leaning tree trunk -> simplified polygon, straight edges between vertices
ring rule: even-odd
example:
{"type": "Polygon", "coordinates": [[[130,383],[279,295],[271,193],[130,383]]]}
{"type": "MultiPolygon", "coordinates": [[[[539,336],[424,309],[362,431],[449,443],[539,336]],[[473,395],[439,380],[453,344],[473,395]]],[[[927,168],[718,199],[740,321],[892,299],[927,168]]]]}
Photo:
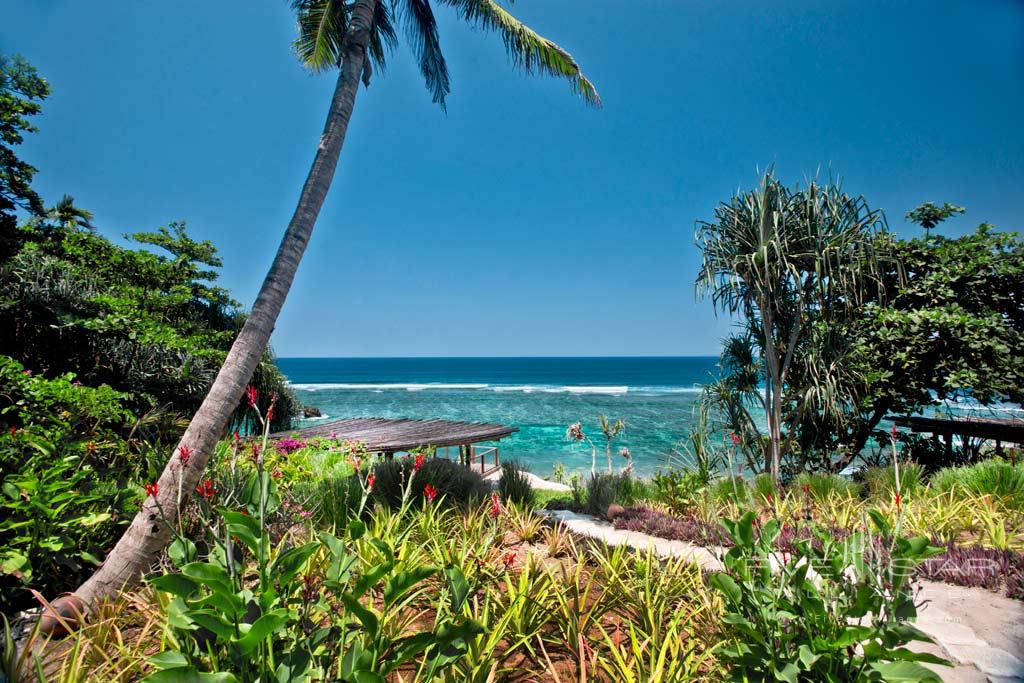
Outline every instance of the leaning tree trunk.
{"type": "Polygon", "coordinates": [[[194,490],[217,443],[225,434],[231,417],[267,345],[333,178],[355,101],[364,64],[371,23],[378,0],[358,0],[353,9],[346,47],[330,108],[314,161],[302,190],[298,204],[249,316],[229,352],[211,388],[178,445],[193,451],[188,467],[181,467],[179,450],[175,450],[158,481],[159,494],[148,497],[126,531],[100,567],[75,593],[87,611],[99,601],[136,582],[149,570],[170,539],[170,525],[176,524],[178,511],[176,505],[179,477],[182,490],[187,494],[194,490]],[[166,521],[161,520],[160,508],[166,521]]]}

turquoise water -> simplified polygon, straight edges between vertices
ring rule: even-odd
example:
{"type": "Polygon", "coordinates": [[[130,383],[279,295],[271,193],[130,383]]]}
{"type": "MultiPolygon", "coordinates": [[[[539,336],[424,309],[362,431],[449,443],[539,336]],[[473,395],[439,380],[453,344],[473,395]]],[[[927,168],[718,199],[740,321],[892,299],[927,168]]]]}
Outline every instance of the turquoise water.
{"type": "Polygon", "coordinates": [[[620,447],[630,448],[638,474],[649,475],[663,465],[694,422],[700,388],[716,371],[714,357],[643,358],[474,358],[342,359],[283,358],[278,361],[303,403],[319,408],[328,419],[362,416],[433,418],[504,423],[518,427],[521,431],[499,443],[502,459],[516,458],[539,476],[548,476],[556,463],[561,463],[570,471],[590,471],[591,449],[565,440],[566,426],[580,420],[588,434],[599,445],[598,464],[607,462],[597,421],[600,414],[624,420],[628,427],[614,444],[613,456],[616,469],[625,463],[617,454],[620,447]]]}

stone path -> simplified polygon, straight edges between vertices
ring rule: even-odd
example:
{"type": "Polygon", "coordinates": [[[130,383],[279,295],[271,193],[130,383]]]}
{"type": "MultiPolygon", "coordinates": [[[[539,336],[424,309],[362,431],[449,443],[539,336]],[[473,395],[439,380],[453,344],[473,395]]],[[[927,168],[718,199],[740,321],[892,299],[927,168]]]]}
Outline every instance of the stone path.
{"type": "MultiPolygon", "coordinates": [[[[926,603],[920,608],[916,626],[935,640],[935,644],[922,643],[911,646],[914,650],[932,652],[955,662],[955,667],[931,667],[948,683],[1006,683],[1024,681],[1024,602],[1013,600],[980,588],[964,588],[936,582],[921,581],[918,601],[926,603]]],[[[716,570],[722,566],[718,556],[720,549],[710,549],[685,542],[668,540],[638,532],[615,529],[609,522],[591,516],[565,511],[541,511],[544,515],[562,522],[571,532],[598,539],[611,546],[626,545],[642,550],[649,549],[660,556],[688,557],[705,569],[716,570]]]]}

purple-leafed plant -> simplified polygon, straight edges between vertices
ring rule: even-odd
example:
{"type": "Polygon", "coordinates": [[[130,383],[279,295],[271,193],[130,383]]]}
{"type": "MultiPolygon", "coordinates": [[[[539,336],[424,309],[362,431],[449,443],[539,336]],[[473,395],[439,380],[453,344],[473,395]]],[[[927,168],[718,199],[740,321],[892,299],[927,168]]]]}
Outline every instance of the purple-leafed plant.
{"type": "Polygon", "coordinates": [[[293,452],[307,446],[306,442],[286,437],[275,442],[275,449],[282,455],[286,456],[293,452]]]}

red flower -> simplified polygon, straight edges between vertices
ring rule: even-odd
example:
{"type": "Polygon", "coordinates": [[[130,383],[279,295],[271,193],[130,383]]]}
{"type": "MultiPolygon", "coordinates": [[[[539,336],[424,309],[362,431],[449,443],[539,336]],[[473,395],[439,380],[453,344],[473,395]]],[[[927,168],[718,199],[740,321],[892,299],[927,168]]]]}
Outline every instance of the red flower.
{"type": "Polygon", "coordinates": [[[494,492],[491,497],[491,506],[489,514],[492,518],[496,518],[501,514],[502,510],[499,494],[494,492]]]}
{"type": "Polygon", "coordinates": [[[18,428],[15,426],[11,426],[10,429],[10,434],[12,437],[17,435],[18,428]]]}
{"type": "Polygon", "coordinates": [[[731,433],[730,436],[732,443],[734,447],[739,445],[741,440],[739,436],[735,433],[731,433]]]}
{"type": "Polygon", "coordinates": [[[269,421],[273,419],[274,411],[274,404],[272,404],[267,408],[266,419],[269,421]]]}
{"type": "Polygon", "coordinates": [[[159,487],[157,483],[153,483],[145,486],[145,491],[147,496],[151,496],[156,497],[159,491],[159,487]]]}
{"type": "Polygon", "coordinates": [[[425,462],[425,454],[416,454],[413,469],[418,472],[423,466],[425,462]]]}
{"type": "Polygon", "coordinates": [[[90,441],[86,444],[86,448],[89,453],[91,453],[95,451],[96,447],[95,443],[90,441]]]}
{"type": "Polygon", "coordinates": [[[250,407],[256,407],[257,402],[258,398],[258,391],[253,385],[248,385],[245,390],[245,396],[250,407]]]}
{"type": "Polygon", "coordinates": [[[216,495],[217,491],[214,484],[211,479],[205,479],[202,483],[197,484],[196,491],[203,499],[209,500],[216,495]]]}
{"type": "Polygon", "coordinates": [[[375,474],[371,472],[367,478],[367,489],[368,491],[372,490],[376,480],[375,474]]]}
{"type": "Polygon", "coordinates": [[[280,469],[275,467],[273,471],[272,472],[272,477],[276,479],[280,479],[284,476],[280,469]]]}
{"type": "Polygon", "coordinates": [[[898,432],[897,427],[894,423],[891,429],[891,436],[894,441],[898,437],[898,432]]]}
{"type": "Polygon", "coordinates": [[[766,494],[765,499],[766,504],[771,505],[773,504],[773,499],[774,501],[772,494],[766,494]]]}
{"type": "Polygon", "coordinates": [[[810,493],[811,488],[809,484],[805,484],[801,486],[802,490],[805,495],[809,495],[810,493]]]}
{"type": "Polygon", "coordinates": [[[189,447],[185,445],[180,445],[178,449],[178,453],[180,462],[183,468],[187,467],[192,456],[195,451],[189,447]]]}
{"type": "Polygon", "coordinates": [[[513,564],[516,558],[516,552],[507,552],[502,558],[502,562],[506,571],[513,564]]]}
{"type": "Polygon", "coordinates": [[[901,510],[902,502],[902,497],[900,493],[896,493],[895,496],[895,504],[898,512],[901,510]]]}
{"type": "Polygon", "coordinates": [[[428,502],[433,502],[436,498],[438,494],[438,490],[432,484],[427,484],[425,487],[423,492],[428,502]]]}

